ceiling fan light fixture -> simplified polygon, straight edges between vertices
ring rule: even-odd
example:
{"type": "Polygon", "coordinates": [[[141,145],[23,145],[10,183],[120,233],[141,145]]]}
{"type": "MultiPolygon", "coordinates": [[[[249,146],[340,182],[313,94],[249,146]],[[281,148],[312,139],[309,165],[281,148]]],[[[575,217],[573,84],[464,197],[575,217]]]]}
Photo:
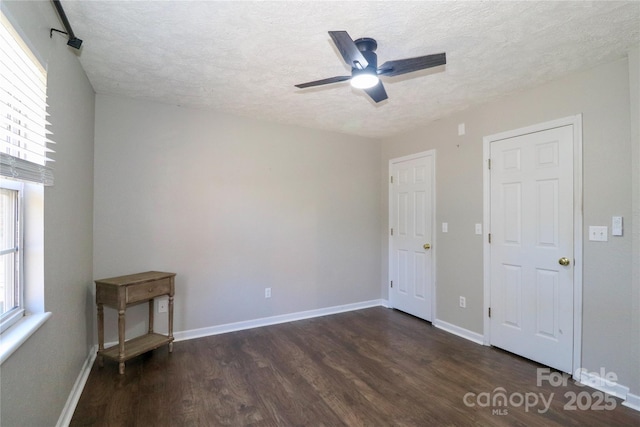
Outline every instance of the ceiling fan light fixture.
{"type": "Polygon", "coordinates": [[[382,102],[388,98],[385,88],[378,76],[395,76],[409,73],[446,64],[446,54],[442,53],[403,59],[388,61],[377,67],[377,43],[374,39],[365,37],[354,41],[346,31],[329,31],[329,34],[346,65],[351,67],[351,76],[337,76],[295,85],[299,89],[342,82],[349,80],[352,87],[363,90],[368,97],[376,103],[382,102]]]}
{"type": "Polygon", "coordinates": [[[350,81],[351,86],[358,89],[368,89],[373,87],[377,85],[379,81],[376,73],[365,69],[366,70],[354,70],[353,75],[350,81]]]}

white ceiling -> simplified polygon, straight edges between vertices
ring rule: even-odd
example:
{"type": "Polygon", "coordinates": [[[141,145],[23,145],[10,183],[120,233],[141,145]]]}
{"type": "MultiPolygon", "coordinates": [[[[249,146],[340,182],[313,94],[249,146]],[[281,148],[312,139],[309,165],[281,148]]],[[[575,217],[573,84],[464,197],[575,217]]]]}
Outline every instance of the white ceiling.
{"type": "Polygon", "coordinates": [[[119,95],[184,106],[209,108],[219,111],[283,123],[380,138],[411,129],[455,112],[585,69],[624,57],[631,46],[640,43],[640,2],[560,2],[540,1],[518,2],[414,2],[380,1],[376,2],[280,1],[66,1],[62,2],[76,36],[84,40],[80,60],[97,93],[119,95]],[[346,82],[305,90],[295,89],[294,84],[340,75],[348,75],[350,70],[341,59],[328,34],[329,30],[347,30],[353,39],[370,36],[378,41],[378,64],[388,60],[447,52],[447,66],[383,80],[390,99],[377,105],[346,82]]]}

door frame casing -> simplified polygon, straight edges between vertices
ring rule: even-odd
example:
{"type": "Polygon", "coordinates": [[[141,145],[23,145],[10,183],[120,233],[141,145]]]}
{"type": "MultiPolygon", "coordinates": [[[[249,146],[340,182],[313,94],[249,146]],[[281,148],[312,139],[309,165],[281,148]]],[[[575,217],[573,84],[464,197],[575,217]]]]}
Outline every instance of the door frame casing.
{"type": "Polygon", "coordinates": [[[491,268],[490,245],[488,241],[488,234],[492,232],[490,228],[491,210],[491,177],[488,165],[490,157],[491,143],[497,141],[569,125],[573,126],[573,239],[574,257],[573,280],[573,341],[572,374],[575,380],[580,381],[581,372],[580,368],[581,364],[583,271],[583,180],[582,173],[583,169],[582,146],[582,114],[575,115],[483,137],[483,227],[484,231],[483,242],[483,268],[484,302],[483,327],[484,333],[483,345],[491,346],[491,323],[488,314],[491,301],[491,268]]]}
{"type": "MultiPolygon", "coordinates": [[[[431,156],[433,160],[432,177],[432,212],[431,229],[432,233],[431,242],[432,247],[431,292],[431,318],[429,321],[433,322],[437,318],[436,307],[436,258],[437,254],[436,229],[436,202],[437,198],[436,191],[436,149],[429,150],[400,157],[389,159],[387,183],[388,181],[388,225],[387,229],[388,243],[388,272],[387,287],[392,279],[392,261],[393,253],[392,240],[390,234],[390,230],[393,226],[392,222],[393,192],[393,185],[390,179],[393,174],[393,164],[413,160],[424,157],[431,156]]],[[[391,288],[388,287],[389,297],[388,299],[390,308],[395,308],[392,302],[391,293],[391,288]]]]}

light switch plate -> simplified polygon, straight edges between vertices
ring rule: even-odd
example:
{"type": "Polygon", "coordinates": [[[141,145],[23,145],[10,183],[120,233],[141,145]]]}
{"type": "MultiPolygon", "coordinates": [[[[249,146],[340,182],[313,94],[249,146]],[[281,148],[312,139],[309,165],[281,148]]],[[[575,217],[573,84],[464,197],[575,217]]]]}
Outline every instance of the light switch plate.
{"type": "Polygon", "coordinates": [[[482,233],[482,224],[475,224],[475,234],[477,235],[481,235],[482,233]]]}
{"type": "Polygon", "coordinates": [[[612,230],[611,232],[612,236],[622,236],[623,234],[623,217],[621,216],[613,216],[612,219],[612,230]]]}
{"type": "Polygon", "coordinates": [[[442,224],[442,232],[444,233],[448,232],[448,223],[444,222],[442,224]]]}
{"type": "Polygon", "coordinates": [[[592,241],[608,241],[608,227],[606,226],[589,226],[589,240],[592,241]]]}

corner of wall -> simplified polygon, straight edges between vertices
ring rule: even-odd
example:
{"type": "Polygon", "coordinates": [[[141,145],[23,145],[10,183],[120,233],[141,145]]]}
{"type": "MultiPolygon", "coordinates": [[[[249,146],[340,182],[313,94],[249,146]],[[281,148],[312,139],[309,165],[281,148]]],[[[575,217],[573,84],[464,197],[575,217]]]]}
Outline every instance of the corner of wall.
{"type": "MultiPolygon", "coordinates": [[[[640,331],[640,43],[630,50],[628,57],[629,61],[630,114],[632,163],[632,216],[631,220],[632,240],[632,323],[631,331],[640,331]]],[[[636,395],[640,395],[640,364],[636,364],[635,376],[631,382],[631,391],[636,395]]],[[[631,360],[640,360],[640,332],[633,337],[631,360]]]]}

